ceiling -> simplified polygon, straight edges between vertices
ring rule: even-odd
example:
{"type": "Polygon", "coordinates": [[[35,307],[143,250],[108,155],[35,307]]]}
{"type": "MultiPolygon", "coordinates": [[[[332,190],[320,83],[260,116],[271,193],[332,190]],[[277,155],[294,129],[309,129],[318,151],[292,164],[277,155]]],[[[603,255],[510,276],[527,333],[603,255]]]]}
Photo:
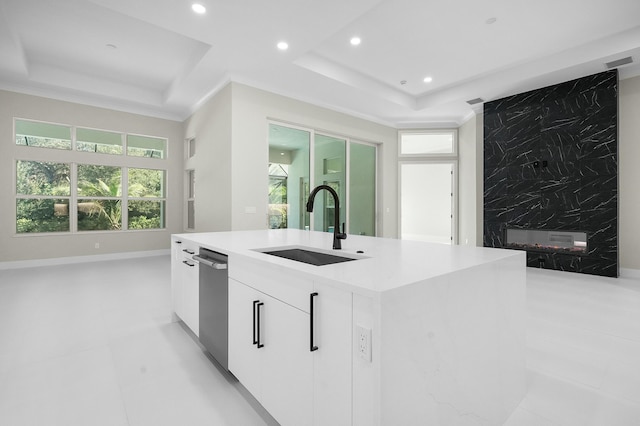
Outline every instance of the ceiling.
{"type": "Polygon", "coordinates": [[[0,89],[55,98],[181,121],[193,113],[201,104],[231,80],[399,128],[452,126],[462,124],[475,110],[466,101],[478,98],[490,100],[607,70],[604,63],[631,56],[634,62],[619,67],[621,79],[640,75],[640,1],[636,0],[377,0],[269,0],[199,0],[208,10],[203,16],[194,13],[188,0],[0,0],[0,89]],[[277,42],[288,41],[289,50],[277,50],[277,42]],[[353,35],[363,40],[357,47],[350,44],[353,35]],[[422,80],[427,76],[433,77],[429,84],[422,80]]]}

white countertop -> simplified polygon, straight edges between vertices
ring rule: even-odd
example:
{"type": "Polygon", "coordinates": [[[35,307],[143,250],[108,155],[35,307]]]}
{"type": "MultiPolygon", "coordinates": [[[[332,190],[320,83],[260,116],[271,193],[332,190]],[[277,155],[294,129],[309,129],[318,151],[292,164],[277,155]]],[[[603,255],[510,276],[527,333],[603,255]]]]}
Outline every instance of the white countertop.
{"type": "Polygon", "coordinates": [[[333,234],[329,233],[288,229],[266,230],[176,234],[172,237],[188,240],[198,245],[231,256],[238,255],[261,261],[327,280],[336,282],[349,286],[355,291],[370,294],[380,293],[435,277],[508,257],[522,257],[523,268],[526,263],[525,253],[521,251],[465,246],[452,246],[440,244],[372,237],[349,235],[347,239],[342,241],[342,250],[331,250],[333,234]],[[306,247],[332,254],[350,257],[363,256],[368,257],[360,260],[321,266],[315,266],[262,253],[255,249],[280,248],[287,246],[306,247]],[[356,254],[357,250],[365,253],[356,254]]]}

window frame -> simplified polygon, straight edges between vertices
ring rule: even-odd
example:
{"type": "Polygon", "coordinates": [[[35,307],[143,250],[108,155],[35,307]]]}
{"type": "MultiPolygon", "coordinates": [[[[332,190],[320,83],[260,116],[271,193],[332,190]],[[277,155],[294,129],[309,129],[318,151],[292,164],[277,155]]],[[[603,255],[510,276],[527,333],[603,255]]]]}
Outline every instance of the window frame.
{"type": "Polygon", "coordinates": [[[152,232],[167,232],[169,220],[169,211],[167,207],[169,198],[169,138],[162,136],[153,136],[115,130],[100,129],[82,125],[73,125],[19,117],[13,117],[13,138],[12,143],[15,147],[16,151],[13,161],[13,176],[12,180],[13,188],[14,218],[13,236],[21,238],[25,237],[42,236],[82,235],[94,233],[152,232]],[[161,228],[129,229],[128,190],[128,175],[129,169],[143,169],[158,170],[164,172],[163,197],[149,197],[141,200],[152,201],[159,201],[163,203],[163,223],[161,228]],[[69,196],[34,196],[18,194],[17,181],[17,166],[19,161],[27,161],[43,163],[54,163],[69,164],[70,170],[71,192],[69,196]],[[18,200],[28,198],[69,199],[69,230],[52,232],[19,232],[17,223],[18,217],[17,206],[18,200]],[[121,203],[122,214],[120,229],[96,230],[78,230],[78,205],[79,199],[118,199],[121,203]],[[79,196],[78,191],[78,166],[96,166],[117,167],[122,170],[121,181],[121,193],[119,197],[101,197],[79,196]],[[16,121],[27,121],[69,127],[71,131],[71,150],[46,147],[35,147],[16,143],[16,121]],[[119,154],[112,154],[77,150],[77,132],[78,128],[121,134],[123,152],[119,154]],[[142,136],[164,140],[164,154],[162,158],[133,156],[127,155],[127,135],[142,136]]]}
{"type": "Polygon", "coordinates": [[[420,129],[402,130],[398,131],[398,157],[404,159],[425,159],[432,158],[436,159],[449,158],[458,158],[458,134],[457,129],[450,129],[430,129],[418,130],[420,129]],[[402,152],[402,135],[446,135],[452,135],[453,141],[452,140],[453,148],[451,152],[435,153],[415,153],[407,154],[402,152]]]}

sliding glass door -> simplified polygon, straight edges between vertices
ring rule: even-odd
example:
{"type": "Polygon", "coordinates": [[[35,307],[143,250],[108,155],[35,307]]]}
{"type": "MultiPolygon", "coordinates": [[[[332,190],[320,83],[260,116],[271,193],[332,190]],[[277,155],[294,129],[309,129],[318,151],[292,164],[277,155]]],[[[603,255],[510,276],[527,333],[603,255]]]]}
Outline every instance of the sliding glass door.
{"type": "Polygon", "coordinates": [[[277,125],[269,124],[269,184],[268,188],[269,194],[268,216],[269,229],[282,228],[309,229],[309,215],[306,211],[305,207],[309,194],[309,166],[311,133],[305,130],[277,125]]]}
{"type": "Polygon", "coordinates": [[[375,145],[352,141],[346,138],[317,133],[312,130],[272,123],[269,126],[269,228],[278,228],[312,229],[318,231],[333,232],[335,225],[335,202],[328,191],[321,191],[314,201],[314,210],[312,215],[306,212],[306,204],[311,188],[324,184],[334,189],[339,196],[340,204],[339,221],[337,225],[341,228],[345,223],[347,232],[353,234],[374,236],[376,232],[376,156],[377,150],[375,145]]]}
{"type": "Polygon", "coordinates": [[[356,235],[361,235],[376,236],[376,168],[377,164],[376,153],[376,146],[365,144],[351,142],[349,152],[349,233],[356,235]]]}
{"type": "MultiPolygon", "coordinates": [[[[342,231],[342,224],[346,222],[346,159],[346,140],[316,133],[314,147],[314,187],[320,185],[326,185],[334,189],[338,195],[341,202],[338,225],[342,231]]],[[[316,198],[314,204],[314,231],[333,232],[336,208],[332,195],[327,191],[322,191],[316,198]]]]}

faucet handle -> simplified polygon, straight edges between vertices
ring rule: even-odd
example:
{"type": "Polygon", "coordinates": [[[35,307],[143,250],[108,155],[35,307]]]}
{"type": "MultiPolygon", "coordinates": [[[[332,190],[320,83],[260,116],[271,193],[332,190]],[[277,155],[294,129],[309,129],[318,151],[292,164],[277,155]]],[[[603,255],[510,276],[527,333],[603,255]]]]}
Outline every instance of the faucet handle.
{"type": "MultiPolygon", "coordinates": [[[[347,234],[345,232],[345,224],[343,221],[342,228],[341,232],[338,233],[337,236],[338,239],[345,239],[347,238],[347,234]]],[[[338,229],[340,230],[340,228],[338,229]]]]}

